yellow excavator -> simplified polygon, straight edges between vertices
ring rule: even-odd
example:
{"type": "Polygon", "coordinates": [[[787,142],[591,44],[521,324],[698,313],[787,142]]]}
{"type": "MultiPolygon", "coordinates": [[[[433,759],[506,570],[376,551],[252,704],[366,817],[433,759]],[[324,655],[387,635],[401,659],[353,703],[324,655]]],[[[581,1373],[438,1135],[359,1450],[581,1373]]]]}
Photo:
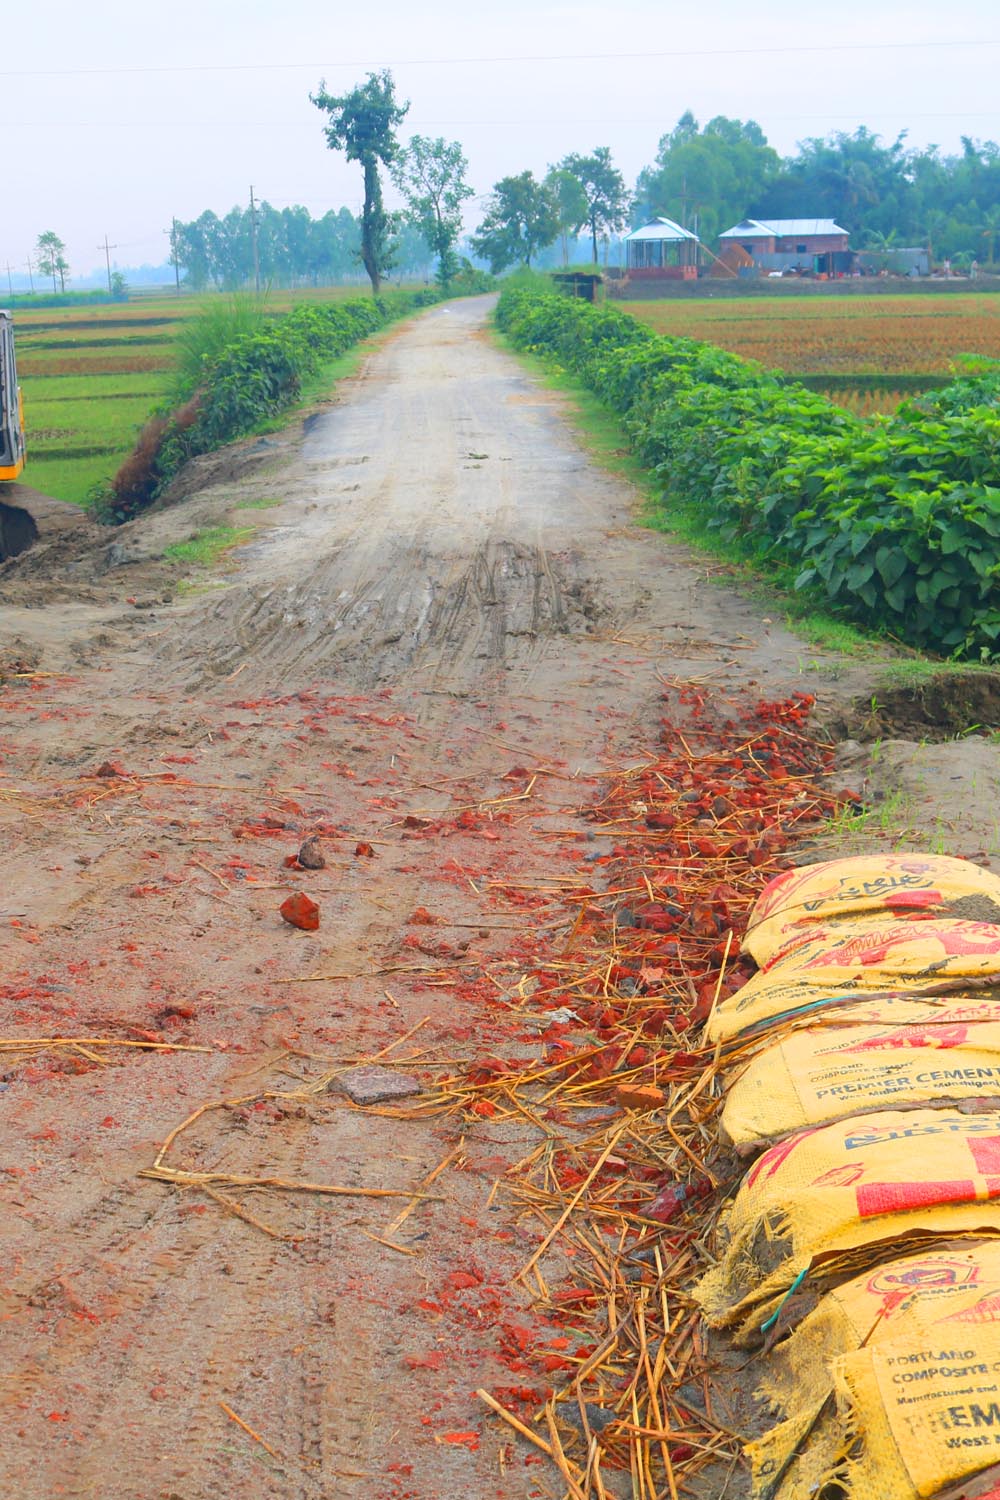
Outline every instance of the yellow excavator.
{"type": "Polygon", "coordinates": [[[22,401],[16,373],[12,319],[9,312],[0,310],[0,481],[15,480],[24,468],[25,446],[22,401]]]}
{"type": "Polygon", "coordinates": [[[92,525],[82,508],[42,494],[18,481],[25,464],[26,450],[21,392],[17,379],[11,314],[0,309],[0,564],[23,553],[39,541],[71,529],[78,533],[82,526],[92,525]]]}
{"type": "Polygon", "coordinates": [[[0,562],[23,552],[37,540],[38,530],[35,518],[24,506],[23,486],[14,484],[23,469],[25,460],[25,443],[22,400],[16,372],[12,319],[9,312],[0,310],[0,562]]]}

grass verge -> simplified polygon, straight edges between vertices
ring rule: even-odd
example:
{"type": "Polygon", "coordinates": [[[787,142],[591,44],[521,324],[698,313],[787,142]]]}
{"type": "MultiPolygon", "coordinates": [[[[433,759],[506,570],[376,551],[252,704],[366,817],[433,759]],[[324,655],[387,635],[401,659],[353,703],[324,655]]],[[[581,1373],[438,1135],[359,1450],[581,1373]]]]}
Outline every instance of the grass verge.
{"type": "Polygon", "coordinates": [[[185,541],[169,545],[164,551],[164,558],[183,565],[207,569],[213,566],[226,553],[254,534],[254,527],[215,526],[196,533],[185,541]]]}
{"type": "MultiPolygon", "coordinates": [[[[79,305],[44,298],[37,304],[18,301],[15,320],[19,375],[24,397],[28,452],[24,482],[56,498],[86,507],[91,491],[107,482],[134,449],[138,433],[155,408],[166,399],[176,380],[178,342],[209,314],[209,321],[224,322],[232,299],[225,293],[185,294],[178,298],[172,292],[127,303],[101,303],[99,299],[79,305]]],[[[271,293],[266,304],[269,316],[306,304],[324,305],[365,296],[362,285],[271,293]]],[[[362,346],[306,380],[298,410],[322,399],[325,385],[355,372],[365,351],[362,346]]],[[[285,414],[260,430],[275,431],[288,420],[285,414]]]]}

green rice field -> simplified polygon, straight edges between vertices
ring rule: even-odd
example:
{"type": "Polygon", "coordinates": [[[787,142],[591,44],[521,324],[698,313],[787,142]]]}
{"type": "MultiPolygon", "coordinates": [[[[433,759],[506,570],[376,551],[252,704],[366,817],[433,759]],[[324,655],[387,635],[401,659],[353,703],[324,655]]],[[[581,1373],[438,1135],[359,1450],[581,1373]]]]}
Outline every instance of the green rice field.
{"type": "MultiPolygon", "coordinates": [[[[41,492],[83,505],[92,487],[111,478],[132,448],[138,432],[153,410],[170,396],[176,365],[176,341],[184,324],[218,301],[229,300],[224,292],[199,295],[163,293],[110,304],[13,310],[17,366],[24,401],[27,453],[24,481],[41,492]]],[[[365,294],[365,287],[354,284],[307,291],[274,293],[266,298],[267,311],[282,312],[302,300],[322,302],[365,294]]]]}

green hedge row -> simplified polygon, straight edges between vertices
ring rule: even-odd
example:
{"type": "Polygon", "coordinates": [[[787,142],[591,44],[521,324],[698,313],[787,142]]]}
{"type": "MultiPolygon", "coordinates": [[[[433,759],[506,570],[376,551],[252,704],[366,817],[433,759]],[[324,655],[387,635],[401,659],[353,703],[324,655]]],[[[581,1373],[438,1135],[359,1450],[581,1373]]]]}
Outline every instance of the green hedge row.
{"type": "Polygon", "coordinates": [[[515,346],[556,360],[620,415],[639,459],[657,474],[665,507],[694,507],[702,525],[723,535],[746,556],[795,566],[797,588],[821,589],[836,612],[935,652],[985,659],[1000,654],[1000,361],[967,361],[966,372],[944,387],[904,402],[894,417],[857,418],[817,393],[706,343],[657,335],[626,313],[521,286],[503,292],[496,321],[515,346]]]}
{"type": "Polygon", "coordinates": [[[440,293],[432,287],[416,291],[394,290],[376,299],[362,297],[323,305],[305,304],[268,321],[261,330],[235,337],[205,369],[196,392],[179,410],[161,414],[144,429],[135,452],[112,481],[111,495],[98,500],[110,519],[118,523],[131,518],[157,497],[186,461],[251,432],[261,422],[279,414],[297,400],[304,378],[383,326],[440,300],[440,293]]]}

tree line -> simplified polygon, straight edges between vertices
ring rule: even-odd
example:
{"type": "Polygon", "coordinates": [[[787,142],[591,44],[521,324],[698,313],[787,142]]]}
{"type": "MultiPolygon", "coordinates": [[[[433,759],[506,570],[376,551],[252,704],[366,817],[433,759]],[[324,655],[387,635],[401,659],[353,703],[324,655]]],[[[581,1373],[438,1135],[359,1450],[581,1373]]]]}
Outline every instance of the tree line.
{"type": "MultiPolygon", "coordinates": [[[[183,270],[187,286],[194,290],[238,288],[253,284],[256,276],[264,284],[280,286],[331,284],[366,274],[358,258],[360,220],[345,207],[314,218],[303,205],[276,209],[264,200],[253,206],[236,206],[221,217],[208,209],[191,222],[175,221],[171,239],[171,257],[183,270]]],[[[398,224],[395,239],[399,272],[413,279],[431,272],[434,255],[422,238],[405,224],[398,224]]]]}
{"type": "MultiPolygon", "coordinates": [[[[387,276],[425,277],[433,273],[447,287],[460,270],[462,247],[496,273],[533,260],[559,243],[565,262],[584,231],[595,263],[600,241],[661,214],[693,230],[707,243],[743,218],[832,218],[850,233],[853,248],[886,251],[905,246],[927,247],[933,260],[996,265],[1000,254],[1000,145],[961,137],[961,152],[946,154],[937,146],[910,148],[904,131],[888,145],[866,127],[802,141],[790,156],[780,157],[756,122],[717,116],[702,127],[688,110],[660,140],[655,156],[629,192],[607,146],[568,155],[539,177],[529,170],[502,178],[491,188],[479,226],[463,247],[463,204],[474,195],[461,143],[415,136],[405,145],[398,137],[410,104],[397,99],[392,75],[384,69],[343,95],[331,95],[322,81],[310,101],[324,114],[327,145],[361,166],[365,201],[358,217],[344,207],[316,219],[301,205],[277,210],[265,202],[219,216],[208,210],[190,223],[174,222],[170,255],[192,289],[243,287],[258,278],[278,284],[328,283],[366,274],[376,294],[387,276]],[[385,209],[382,174],[388,173],[404,204],[399,212],[385,209]]],[[[68,272],[63,243],[49,230],[38,240],[38,267],[63,289],[68,272]]]]}
{"type": "MultiPolygon", "coordinates": [[[[742,218],[832,218],[851,235],[854,247],[887,250],[908,245],[927,246],[933,259],[995,263],[1000,239],[1000,145],[962,137],[962,152],[944,155],[937,146],[908,148],[905,131],[887,146],[866,126],[800,142],[794,153],[782,159],[757,123],[717,116],[702,128],[689,110],[660,140],[654,161],[642,171],[631,194],[606,145],[567,156],[538,180],[530,170],[503,178],[494,185],[470,249],[496,273],[531,260],[561,238],[565,256],[569,238],[587,229],[595,262],[599,239],[659,215],[673,218],[708,242],[742,218]]],[[[327,114],[327,144],[363,166],[365,194],[361,255],[375,290],[393,260],[392,218],[382,205],[380,168],[387,167],[404,196],[407,221],[421,230],[439,258],[439,274],[447,281],[461,225],[461,202],[472,193],[464,179],[465,161],[459,144],[414,139],[407,150],[395,135],[410,106],[396,100],[392,74],[383,70],[344,96],[330,96],[323,84],[311,101],[327,114]],[[427,170],[434,169],[438,198],[427,196],[427,170]]]]}
{"type": "Polygon", "coordinates": [[[853,248],[889,249],[893,246],[928,246],[933,258],[996,263],[1000,249],[1000,145],[961,137],[961,152],[945,155],[938,146],[908,148],[904,131],[888,145],[866,127],[801,141],[793,155],[783,158],[769,145],[760,125],[717,116],[703,127],[686,111],[672,131],[661,138],[655,161],[639,175],[633,204],[639,221],[658,213],[676,218],[708,240],[745,217],[759,218],[829,217],[850,233],[853,248]]]}

